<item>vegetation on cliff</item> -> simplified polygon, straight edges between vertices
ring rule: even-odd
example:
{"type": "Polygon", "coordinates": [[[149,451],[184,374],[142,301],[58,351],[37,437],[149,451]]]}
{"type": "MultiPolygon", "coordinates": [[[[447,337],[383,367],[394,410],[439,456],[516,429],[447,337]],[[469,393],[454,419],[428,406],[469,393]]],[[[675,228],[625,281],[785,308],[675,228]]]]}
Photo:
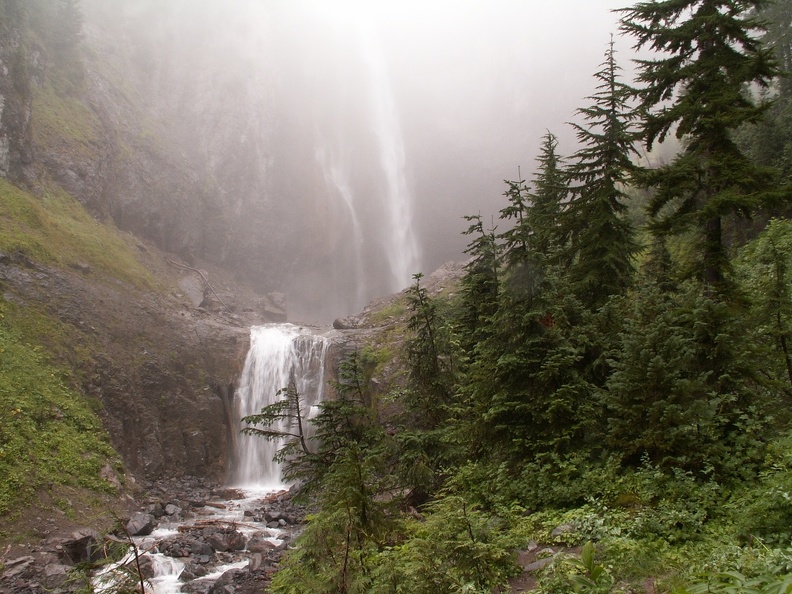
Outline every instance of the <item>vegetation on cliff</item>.
{"type": "MultiPolygon", "coordinates": [[[[47,492],[64,513],[73,514],[73,503],[59,495],[63,487],[85,488],[90,491],[115,492],[115,487],[107,479],[117,475],[121,465],[100,418],[102,403],[85,395],[79,370],[85,370],[98,346],[82,336],[81,330],[58,318],[53,310],[17,297],[13,281],[7,277],[0,285],[4,292],[0,304],[0,517],[13,518],[47,492]]],[[[96,283],[122,282],[141,289],[156,289],[157,283],[136,257],[134,245],[116,231],[95,221],[74,198],[54,184],[48,185],[41,197],[36,197],[0,179],[0,256],[6,271],[17,265],[39,270],[38,281],[46,286],[52,280],[43,272],[48,267],[92,276],[96,283]]],[[[4,533],[0,537],[9,538],[15,535],[4,533]]]]}

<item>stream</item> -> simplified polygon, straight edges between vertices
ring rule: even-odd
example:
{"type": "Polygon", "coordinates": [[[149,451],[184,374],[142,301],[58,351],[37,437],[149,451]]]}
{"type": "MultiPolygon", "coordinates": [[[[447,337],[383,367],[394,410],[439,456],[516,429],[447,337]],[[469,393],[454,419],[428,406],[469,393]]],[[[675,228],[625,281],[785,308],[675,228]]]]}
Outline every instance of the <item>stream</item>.
{"type": "MultiPolygon", "coordinates": [[[[193,594],[244,594],[262,591],[267,585],[283,552],[302,529],[306,510],[292,503],[293,490],[281,480],[282,467],[271,459],[281,444],[267,442],[261,437],[240,435],[237,461],[231,473],[233,486],[215,486],[195,478],[172,479],[159,482],[148,491],[142,509],[131,517],[127,525],[138,553],[137,563],[133,549],[121,560],[94,576],[93,582],[96,592],[112,592],[126,573],[137,581],[141,575],[150,594],[188,593],[193,594]]],[[[325,360],[330,338],[316,330],[287,324],[270,324],[251,328],[251,344],[240,379],[235,402],[237,419],[257,412],[278,398],[277,392],[293,382],[302,397],[306,410],[312,410],[325,397],[325,360]]]]}

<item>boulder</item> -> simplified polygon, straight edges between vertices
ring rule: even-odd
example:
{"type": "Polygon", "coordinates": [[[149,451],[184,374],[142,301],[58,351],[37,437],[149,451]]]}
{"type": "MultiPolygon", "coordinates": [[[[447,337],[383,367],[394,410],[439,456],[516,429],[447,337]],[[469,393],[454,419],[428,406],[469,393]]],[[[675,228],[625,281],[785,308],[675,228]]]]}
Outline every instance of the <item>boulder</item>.
{"type": "Polygon", "coordinates": [[[243,534],[235,530],[214,532],[206,538],[207,543],[216,551],[223,552],[244,550],[247,543],[243,534]]]}
{"type": "Polygon", "coordinates": [[[34,557],[30,556],[25,556],[4,562],[4,570],[2,574],[3,578],[9,578],[25,577],[28,571],[29,570],[34,567],[35,561],[34,557]]]}
{"type": "Polygon", "coordinates": [[[146,506],[144,509],[145,513],[152,515],[156,518],[160,518],[165,514],[165,510],[160,502],[156,502],[146,506]]]}
{"type": "Polygon", "coordinates": [[[333,328],[339,330],[348,330],[357,329],[360,323],[359,319],[355,316],[350,316],[348,317],[335,319],[333,323],[333,328]]]}
{"type": "Polygon", "coordinates": [[[157,525],[157,520],[153,515],[141,512],[134,513],[126,526],[127,532],[132,536],[146,536],[152,533],[157,525]]]}
{"type": "Polygon", "coordinates": [[[67,538],[61,541],[56,548],[58,549],[61,560],[70,565],[76,565],[80,563],[93,562],[106,557],[100,544],[100,538],[98,532],[89,528],[82,528],[75,531],[67,538]]]}
{"type": "Polygon", "coordinates": [[[256,535],[248,542],[247,547],[248,551],[255,553],[264,553],[272,550],[276,548],[276,545],[272,542],[260,536],[256,535]]]}
{"type": "Polygon", "coordinates": [[[557,538],[576,533],[577,529],[573,524],[569,523],[565,523],[558,526],[550,533],[553,538],[557,538]]]}
{"type": "Polygon", "coordinates": [[[66,565],[55,563],[57,564],[49,564],[44,568],[43,581],[47,589],[53,589],[58,588],[64,584],[69,578],[70,567],[66,565]]]}

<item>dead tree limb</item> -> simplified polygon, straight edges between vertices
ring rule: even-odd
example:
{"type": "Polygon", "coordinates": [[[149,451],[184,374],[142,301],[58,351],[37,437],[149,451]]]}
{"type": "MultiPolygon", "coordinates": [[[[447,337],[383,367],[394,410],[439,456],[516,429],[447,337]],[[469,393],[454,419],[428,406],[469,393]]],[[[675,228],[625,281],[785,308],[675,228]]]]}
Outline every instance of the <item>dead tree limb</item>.
{"type": "Polygon", "coordinates": [[[207,286],[213,294],[217,300],[227,312],[232,313],[231,309],[224,303],[215,290],[204,273],[200,270],[196,268],[183,264],[174,261],[166,257],[166,261],[172,265],[182,269],[190,270],[199,274],[207,286]]]}

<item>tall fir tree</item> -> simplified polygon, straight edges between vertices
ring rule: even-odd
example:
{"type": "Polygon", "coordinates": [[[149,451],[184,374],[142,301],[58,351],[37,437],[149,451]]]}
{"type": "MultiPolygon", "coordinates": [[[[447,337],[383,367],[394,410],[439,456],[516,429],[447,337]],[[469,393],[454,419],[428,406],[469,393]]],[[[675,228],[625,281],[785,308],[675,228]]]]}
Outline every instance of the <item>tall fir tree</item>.
{"type": "Polygon", "coordinates": [[[609,296],[621,293],[631,282],[634,273],[633,258],[637,248],[632,225],[625,217],[627,197],[624,190],[635,167],[630,159],[636,152],[637,135],[633,128],[634,113],[628,105],[631,94],[630,88],[619,80],[619,68],[612,39],[600,70],[594,75],[597,82],[597,91],[591,98],[593,105],[577,110],[586,124],[572,123],[582,147],[573,156],[567,171],[570,199],[563,212],[563,223],[570,241],[566,251],[571,281],[582,302],[595,309],[603,305],[609,296]]]}
{"type": "Polygon", "coordinates": [[[559,221],[562,205],[567,197],[567,184],[563,169],[563,161],[557,152],[558,141],[555,135],[549,131],[543,136],[537,161],[538,166],[533,179],[533,191],[528,194],[532,206],[528,212],[528,221],[532,232],[529,243],[533,252],[542,256],[549,262],[553,262],[564,242],[559,227],[559,221]]]}
{"type": "Polygon", "coordinates": [[[460,341],[468,362],[475,357],[475,346],[487,337],[491,329],[492,318],[497,311],[499,290],[499,264],[500,250],[494,228],[485,230],[481,215],[472,215],[463,217],[471,224],[463,234],[473,237],[464,252],[472,257],[465,267],[465,275],[461,281],[461,297],[459,323],[461,332],[460,341]]]}
{"type": "Polygon", "coordinates": [[[84,19],[79,0],[60,0],[58,6],[56,16],[54,23],[53,36],[54,45],[59,52],[73,53],[82,41],[84,19]]]}
{"type": "Polygon", "coordinates": [[[781,195],[773,190],[773,177],[768,169],[755,165],[735,144],[731,134],[743,124],[758,122],[767,107],[766,103],[756,99],[750,88],[766,88],[778,73],[772,50],[761,45],[758,36],[762,29],[758,20],[749,15],[767,5],[766,0],[665,0],[639,3],[622,11],[621,30],[636,38],[635,50],[648,48],[662,53],[660,58],[637,60],[639,86],[634,92],[639,101],[642,118],[640,133],[648,148],[672,133],[683,142],[683,150],[671,163],[642,173],[637,179],[640,185],[655,190],[648,209],[656,232],[676,234],[696,229],[700,256],[700,277],[712,295],[726,290],[724,280],[728,265],[722,230],[722,218],[733,213],[748,215],[781,195]]]}
{"type": "Polygon", "coordinates": [[[500,219],[507,222],[512,221],[510,228],[503,232],[497,237],[503,240],[503,260],[507,268],[514,268],[526,262],[529,258],[531,237],[533,230],[530,224],[529,217],[530,203],[528,187],[519,174],[520,179],[516,181],[504,180],[508,187],[504,194],[509,204],[500,211],[500,219]]]}
{"type": "Polygon", "coordinates": [[[782,99],[792,99],[792,0],[776,0],[766,5],[757,16],[765,23],[766,32],[762,38],[762,41],[766,47],[773,49],[783,74],[779,80],[778,90],[782,99]]]}

